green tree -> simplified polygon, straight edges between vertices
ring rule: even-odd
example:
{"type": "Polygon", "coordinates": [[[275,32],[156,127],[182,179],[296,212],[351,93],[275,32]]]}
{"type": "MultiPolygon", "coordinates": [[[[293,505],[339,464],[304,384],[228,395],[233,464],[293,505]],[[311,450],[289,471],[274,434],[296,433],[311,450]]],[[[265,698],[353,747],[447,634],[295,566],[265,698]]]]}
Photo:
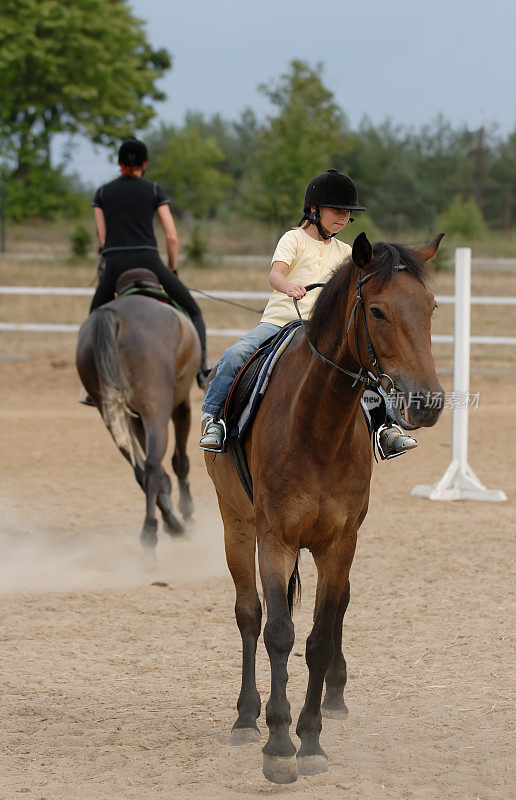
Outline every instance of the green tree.
{"type": "Polygon", "coordinates": [[[32,217],[53,218],[60,214],[69,218],[74,218],[89,210],[92,199],[86,196],[84,187],[72,176],[64,174],[62,167],[52,169],[43,163],[32,169],[22,178],[13,179],[6,168],[0,169],[0,179],[5,180],[6,192],[6,211],[10,220],[17,221],[32,217]]]}
{"type": "Polygon", "coordinates": [[[253,111],[248,107],[241,114],[237,121],[227,121],[219,113],[207,118],[200,112],[187,112],[184,123],[188,126],[195,126],[200,129],[204,137],[214,139],[217,143],[224,155],[224,160],[220,165],[221,170],[231,175],[238,182],[248,171],[253,162],[259,124],[253,111]]]}
{"type": "MultiPolygon", "coordinates": [[[[254,112],[249,108],[244,110],[236,121],[225,120],[219,113],[207,118],[202,112],[188,111],[185,117],[184,127],[189,135],[193,130],[197,147],[199,137],[205,142],[215,142],[219,149],[212,163],[226,178],[220,183],[224,193],[218,193],[216,200],[217,209],[232,210],[238,209],[240,205],[240,185],[252,169],[259,125],[254,112]]],[[[170,125],[162,125],[147,136],[151,159],[149,174],[156,177],[159,170],[159,180],[172,187],[173,180],[162,167],[164,155],[170,145],[175,152],[176,145],[171,145],[181,129],[170,125]],[[157,163],[159,168],[154,168],[157,163]]],[[[201,182],[205,182],[205,176],[194,167],[195,173],[201,182]]],[[[176,174],[176,167],[167,158],[167,164],[176,174]]],[[[192,144],[187,143],[186,147],[191,148],[192,144]]],[[[212,205],[210,213],[215,209],[212,205]]]]}
{"type": "MultiPolygon", "coordinates": [[[[345,171],[348,167],[357,180],[360,197],[377,223],[383,228],[401,232],[409,227],[433,229],[435,218],[449,203],[455,194],[473,198],[479,189],[478,164],[478,149],[476,145],[476,134],[463,127],[455,128],[440,115],[432,122],[417,130],[396,124],[389,119],[375,126],[367,117],[363,119],[356,133],[352,150],[344,159],[338,159],[337,166],[345,171]]],[[[487,151],[483,156],[487,167],[489,157],[487,151]]]]}
{"type": "Polygon", "coordinates": [[[214,137],[205,135],[203,128],[196,116],[192,115],[187,120],[182,128],[164,125],[148,139],[152,157],[149,175],[160,183],[170,195],[173,209],[183,215],[201,217],[214,214],[232,181],[231,176],[223,172],[221,168],[224,163],[225,155],[214,137]]]}
{"type": "Polygon", "coordinates": [[[485,226],[481,211],[473,198],[465,200],[458,194],[449,205],[439,216],[436,221],[436,228],[445,232],[448,236],[462,239],[466,245],[472,239],[482,237],[485,233],[485,226]]]}
{"type": "Polygon", "coordinates": [[[0,12],[0,132],[4,154],[13,166],[13,175],[22,179],[41,164],[49,166],[52,136],[63,132],[83,134],[95,143],[110,144],[146,126],[154,115],[153,104],[165,97],[156,86],[157,79],[172,65],[169,54],[164,49],[154,50],[147,41],[142,21],[135,18],[126,0],[3,0],[0,12]]]}
{"type": "Polygon", "coordinates": [[[421,128],[413,144],[416,155],[418,173],[421,179],[422,195],[428,215],[437,215],[450,205],[450,200],[456,195],[473,199],[480,190],[479,177],[476,173],[478,162],[476,144],[477,132],[472,132],[463,126],[455,128],[440,115],[434,122],[421,128]]]}
{"type": "Polygon", "coordinates": [[[419,183],[414,161],[409,133],[388,119],[376,127],[368,118],[364,117],[354,137],[352,149],[345,157],[337,158],[337,165],[342,171],[351,173],[357,184],[360,202],[366,206],[371,217],[381,228],[390,230],[403,229],[417,215],[422,203],[419,183]]]}
{"type": "Polygon", "coordinates": [[[485,217],[493,227],[503,227],[505,231],[509,230],[516,220],[516,129],[504,140],[498,141],[493,150],[492,162],[486,194],[488,201],[485,206],[485,217]]]}
{"type": "Polygon", "coordinates": [[[307,181],[315,174],[333,165],[332,159],[348,147],[348,137],[346,117],[334,101],[332,92],[324,86],[321,79],[322,65],[318,63],[314,69],[303,61],[293,60],[289,72],[281,76],[276,85],[261,85],[260,90],[277,110],[277,115],[269,117],[265,126],[258,136],[254,174],[248,177],[245,194],[251,211],[258,217],[274,222],[282,227],[299,219],[307,181]]]}

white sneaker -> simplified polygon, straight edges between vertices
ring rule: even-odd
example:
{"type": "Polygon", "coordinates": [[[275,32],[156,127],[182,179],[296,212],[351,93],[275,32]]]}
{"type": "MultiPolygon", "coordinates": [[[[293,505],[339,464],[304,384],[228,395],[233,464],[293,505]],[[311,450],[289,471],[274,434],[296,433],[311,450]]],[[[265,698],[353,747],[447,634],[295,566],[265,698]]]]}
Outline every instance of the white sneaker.
{"type": "Polygon", "coordinates": [[[418,446],[417,440],[410,436],[406,435],[402,429],[397,425],[393,423],[381,426],[377,432],[377,440],[378,448],[383,459],[392,458],[399,455],[418,446]]]}
{"type": "Polygon", "coordinates": [[[215,420],[211,414],[204,413],[201,420],[203,427],[203,433],[199,441],[199,447],[204,450],[214,452],[222,452],[226,434],[225,423],[221,420],[215,420]]]}

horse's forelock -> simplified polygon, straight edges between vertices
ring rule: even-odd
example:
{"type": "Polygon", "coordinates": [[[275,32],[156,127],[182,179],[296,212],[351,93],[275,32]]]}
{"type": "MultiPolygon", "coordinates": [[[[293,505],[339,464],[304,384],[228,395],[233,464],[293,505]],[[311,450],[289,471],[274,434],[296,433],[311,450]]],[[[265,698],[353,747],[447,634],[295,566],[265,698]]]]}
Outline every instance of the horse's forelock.
{"type": "Polygon", "coordinates": [[[377,242],[372,245],[374,255],[373,260],[367,272],[373,272],[378,278],[381,287],[385,286],[400,266],[412,274],[425,284],[428,277],[428,269],[426,264],[416,251],[402,244],[396,243],[377,242]]]}
{"type": "MultiPolygon", "coordinates": [[[[339,311],[345,308],[345,301],[351,286],[354,288],[355,279],[357,275],[357,268],[350,257],[336,268],[332,276],[322,289],[314,305],[308,325],[309,337],[316,341],[321,329],[327,329],[327,322],[331,319],[337,320],[339,311]]],[[[428,276],[428,267],[416,251],[402,244],[396,243],[388,243],[379,241],[372,244],[373,252],[373,260],[367,269],[367,273],[373,273],[378,279],[381,289],[387,284],[400,266],[412,274],[425,284],[428,276]]]]}

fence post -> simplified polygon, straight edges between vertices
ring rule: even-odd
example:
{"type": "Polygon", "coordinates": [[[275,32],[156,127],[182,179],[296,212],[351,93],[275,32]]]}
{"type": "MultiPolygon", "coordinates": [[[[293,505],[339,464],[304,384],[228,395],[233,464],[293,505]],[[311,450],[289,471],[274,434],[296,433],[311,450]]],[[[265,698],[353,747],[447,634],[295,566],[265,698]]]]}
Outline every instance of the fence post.
{"type": "Polygon", "coordinates": [[[470,364],[470,319],[471,297],[471,248],[457,248],[455,252],[455,309],[454,332],[454,351],[452,431],[452,461],[439,481],[431,486],[425,485],[416,485],[410,494],[434,500],[449,500],[470,499],[484,501],[498,502],[508,500],[503,491],[486,489],[468,464],[468,431],[470,364]]]}

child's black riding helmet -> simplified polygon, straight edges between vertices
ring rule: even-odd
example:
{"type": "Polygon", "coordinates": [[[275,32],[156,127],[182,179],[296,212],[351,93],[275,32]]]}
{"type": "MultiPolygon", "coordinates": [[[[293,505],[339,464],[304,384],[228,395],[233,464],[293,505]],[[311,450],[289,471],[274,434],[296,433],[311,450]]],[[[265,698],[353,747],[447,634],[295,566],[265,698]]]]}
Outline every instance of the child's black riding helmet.
{"type": "Polygon", "coordinates": [[[353,181],[347,176],[334,169],[330,169],[311,178],[306,190],[303,209],[305,213],[310,213],[311,206],[322,206],[353,211],[366,211],[365,207],[358,204],[358,196],[356,187],[353,181]]]}

